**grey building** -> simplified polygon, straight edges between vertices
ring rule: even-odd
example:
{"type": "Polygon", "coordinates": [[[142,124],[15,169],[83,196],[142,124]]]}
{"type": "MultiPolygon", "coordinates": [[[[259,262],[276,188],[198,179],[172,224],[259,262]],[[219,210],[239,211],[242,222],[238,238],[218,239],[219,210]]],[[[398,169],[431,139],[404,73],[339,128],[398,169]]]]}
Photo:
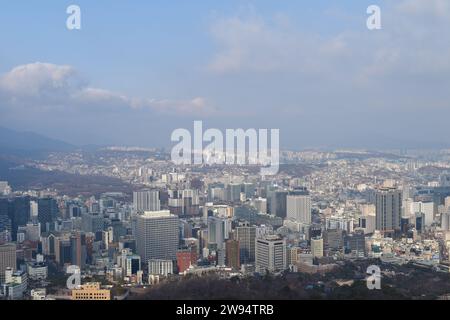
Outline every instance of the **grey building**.
{"type": "Polygon", "coordinates": [[[142,261],[146,262],[150,259],[155,259],[176,260],[176,252],[178,248],[179,240],[179,219],[176,215],[170,214],[170,211],[166,210],[161,211],[147,212],[137,217],[136,234],[136,239],[137,253],[141,256],[142,261]]]}
{"type": "Polygon", "coordinates": [[[143,190],[141,191],[133,192],[133,202],[134,208],[137,212],[154,211],[158,211],[160,210],[160,206],[159,191],[157,190],[143,190]]]}
{"type": "Polygon", "coordinates": [[[376,191],[375,197],[376,213],[376,229],[382,231],[393,231],[400,228],[401,221],[401,217],[402,209],[401,211],[402,201],[402,192],[396,188],[381,188],[376,191]]]}

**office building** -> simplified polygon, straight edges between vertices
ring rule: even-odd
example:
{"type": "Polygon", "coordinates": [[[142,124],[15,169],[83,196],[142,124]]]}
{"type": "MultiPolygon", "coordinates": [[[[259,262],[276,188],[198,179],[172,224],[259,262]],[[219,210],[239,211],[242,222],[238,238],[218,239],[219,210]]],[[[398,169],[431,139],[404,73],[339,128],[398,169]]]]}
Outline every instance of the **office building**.
{"type": "Polygon", "coordinates": [[[240,261],[241,264],[249,264],[254,263],[255,259],[255,250],[256,230],[256,226],[250,226],[249,222],[245,222],[240,224],[236,227],[236,231],[235,240],[239,241],[240,261]]]}
{"type": "Polygon", "coordinates": [[[0,245],[0,283],[3,283],[5,280],[5,271],[9,268],[13,270],[14,272],[16,269],[16,245],[11,243],[8,244],[0,245]]]}
{"type": "Polygon", "coordinates": [[[59,209],[58,210],[58,205],[56,200],[52,198],[42,198],[38,200],[38,220],[41,225],[41,228],[44,232],[53,230],[50,225],[55,221],[56,221],[59,209]]]}
{"type": "Polygon", "coordinates": [[[375,197],[376,215],[376,229],[382,231],[392,232],[397,229],[400,229],[401,217],[402,209],[401,211],[402,201],[402,191],[395,188],[381,188],[376,191],[375,197]]]}
{"type": "Polygon", "coordinates": [[[19,226],[25,226],[30,220],[30,197],[14,197],[9,203],[9,217],[11,221],[12,233],[11,231],[13,241],[17,241],[17,233],[19,226]]]}
{"type": "Polygon", "coordinates": [[[208,217],[208,247],[209,247],[214,250],[224,248],[225,234],[226,233],[225,228],[225,220],[217,217],[208,217]]]}
{"type": "Polygon", "coordinates": [[[225,256],[226,262],[226,266],[231,268],[235,270],[239,270],[240,268],[240,254],[239,241],[229,239],[231,240],[227,240],[225,244],[226,248],[226,252],[225,256]]]}
{"type": "Polygon", "coordinates": [[[143,191],[139,191],[133,192],[133,204],[134,208],[137,212],[154,211],[158,211],[160,210],[160,206],[159,191],[157,190],[141,190],[143,191]]]}
{"type": "Polygon", "coordinates": [[[311,224],[311,197],[308,195],[287,195],[287,219],[300,223],[307,224],[311,224]]]}
{"type": "Polygon", "coordinates": [[[179,218],[171,213],[167,209],[162,211],[146,212],[144,214],[137,217],[136,234],[136,240],[137,252],[143,261],[147,261],[150,259],[157,259],[176,260],[176,254],[179,243],[179,218]]]}
{"type": "Polygon", "coordinates": [[[431,226],[434,221],[434,211],[435,209],[434,202],[431,201],[427,202],[417,201],[419,202],[414,202],[410,203],[411,207],[410,212],[413,214],[418,214],[416,213],[424,214],[424,227],[428,227],[431,226]]]}
{"type": "Polygon", "coordinates": [[[284,219],[287,217],[287,198],[288,192],[286,191],[275,191],[271,193],[270,208],[270,213],[284,219]]]}
{"type": "Polygon", "coordinates": [[[287,267],[286,244],[285,239],[275,235],[271,235],[257,240],[256,241],[255,266],[256,272],[263,273],[270,272],[284,271],[287,267]]]}

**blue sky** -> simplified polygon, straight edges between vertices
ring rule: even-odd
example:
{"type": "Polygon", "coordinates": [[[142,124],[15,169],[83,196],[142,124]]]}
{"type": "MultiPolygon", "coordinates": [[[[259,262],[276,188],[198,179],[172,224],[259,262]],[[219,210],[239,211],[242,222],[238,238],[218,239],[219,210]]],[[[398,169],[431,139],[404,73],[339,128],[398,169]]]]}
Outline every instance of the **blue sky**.
{"type": "Polygon", "coordinates": [[[171,131],[179,127],[191,128],[193,119],[203,120],[206,127],[233,128],[280,128],[282,147],[299,149],[313,147],[409,147],[445,144],[450,130],[444,119],[450,115],[448,85],[450,81],[450,7],[445,0],[322,1],[274,0],[241,1],[60,1],[32,2],[20,0],[1,4],[0,20],[0,125],[20,130],[31,130],[77,144],[99,143],[156,146],[169,146],[171,131]],[[80,5],[82,14],[82,31],[70,31],[65,28],[66,8],[72,4],[80,5]],[[366,29],[366,7],[375,3],[382,8],[382,30],[370,31],[366,29]]]}

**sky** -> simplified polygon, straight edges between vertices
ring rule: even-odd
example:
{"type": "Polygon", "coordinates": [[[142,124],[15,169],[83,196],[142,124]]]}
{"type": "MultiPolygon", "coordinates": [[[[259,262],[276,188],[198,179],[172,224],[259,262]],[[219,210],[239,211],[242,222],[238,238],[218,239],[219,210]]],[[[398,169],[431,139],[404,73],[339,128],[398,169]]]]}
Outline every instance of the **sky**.
{"type": "Polygon", "coordinates": [[[310,148],[406,148],[449,147],[450,125],[450,0],[394,0],[302,1],[298,0],[152,1],[85,0],[33,2],[17,0],[0,4],[0,126],[22,131],[32,131],[79,145],[89,144],[168,147],[172,131],[178,128],[193,130],[193,120],[202,120],[204,128],[280,129],[281,147],[298,150],[310,148]],[[81,30],[68,30],[66,8],[73,3],[81,8],[81,30]],[[373,4],[381,8],[381,30],[367,30],[367,7],[373,4]]]}

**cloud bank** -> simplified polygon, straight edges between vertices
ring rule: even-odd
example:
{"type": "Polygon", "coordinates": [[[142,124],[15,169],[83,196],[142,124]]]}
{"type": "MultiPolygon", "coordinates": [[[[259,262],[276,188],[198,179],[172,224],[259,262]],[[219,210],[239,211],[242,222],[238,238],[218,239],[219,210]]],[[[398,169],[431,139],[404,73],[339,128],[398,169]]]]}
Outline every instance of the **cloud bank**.
{"type": "Polygon", "coordinates": [[[187,100],[137,98],[99,88],[90,87],[87,81],[80,76],[76,69],[71,66],[37,62],[32,64],[21,65],[0,76],[0,106],[12,108],[20,108],[26,110],[69,111],[110,110],[131,110],[148,109],[157,113],[177,115],[194,114],[200,114],[204,115],[213,112],[203,97],[197,97],[187,100]]]}

